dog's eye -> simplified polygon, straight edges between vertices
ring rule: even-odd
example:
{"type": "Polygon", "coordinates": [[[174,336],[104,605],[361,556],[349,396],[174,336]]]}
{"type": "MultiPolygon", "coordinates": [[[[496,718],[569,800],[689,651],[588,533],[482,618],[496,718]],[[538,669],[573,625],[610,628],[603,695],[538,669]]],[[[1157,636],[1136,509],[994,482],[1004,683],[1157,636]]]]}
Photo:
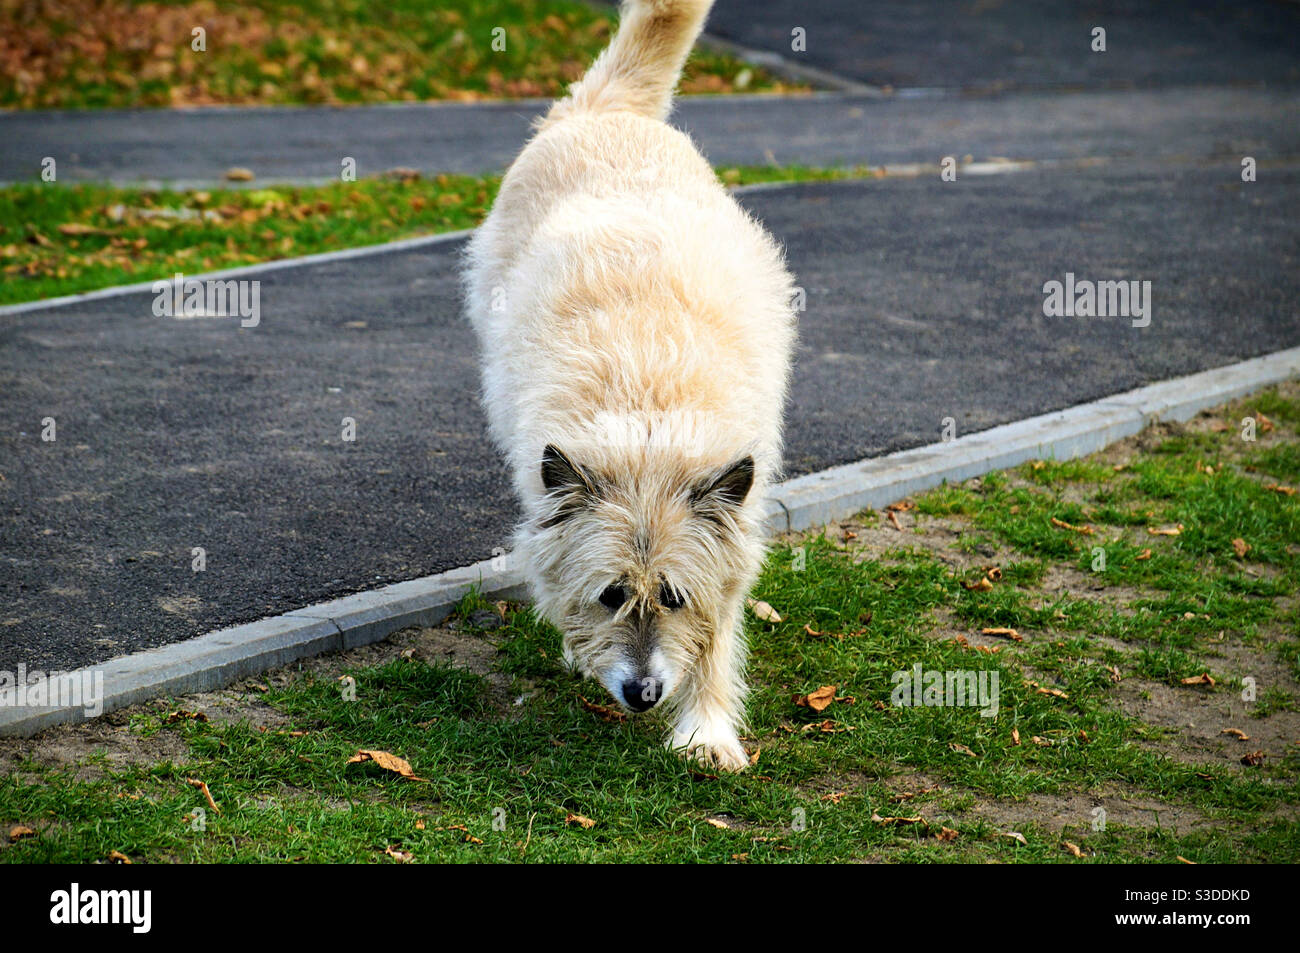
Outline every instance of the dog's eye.
{"type": "Polygon", "coordinates": [[[659,601],[661,605],[670,610],[676,610],[682,608],[685,603],[683,595],[666,583],[661,585],[659,593],[659,601]]]}
{"type": "Polygon", "coordinates": [[[599,597],[600,603],[610,610],[616,610],[622,606],[626,601],[627,597],[623,588],[618,585],[611,585],[604,590],[599,597]]]}

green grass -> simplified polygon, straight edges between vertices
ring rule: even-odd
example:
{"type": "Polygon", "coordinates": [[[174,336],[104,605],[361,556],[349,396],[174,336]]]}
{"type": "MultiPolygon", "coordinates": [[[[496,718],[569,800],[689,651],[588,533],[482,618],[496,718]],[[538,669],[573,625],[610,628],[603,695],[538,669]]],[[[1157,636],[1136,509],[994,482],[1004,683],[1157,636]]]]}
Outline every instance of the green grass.
{"type": "Polygon", "coordinates": [[[373,664],[342,660],[280,673],[263,694],[247,686],[227,697],[255,697],[281,721],[168,719],[185,698],[135,708],[125,731],[134,742],[183,753],[115,769],[106,758],[63,769],[37,756],[0,780],[0,820],[39,832],[0,848],[0,861],[94,861],[119,851],[138,861],[393,862],[388,847],[424,862],[827,862],[862,859],[920,862],[1300,862],[1300,747],[1268,733],[1297,712],[1296,684],[1267,678],[1253,707],[1238,702],[1244,672],[1260,672],[1271,658],[1296,675],[1300,555],[1297,499],[1262,489],[1276,474],[1246,470],[1296,445],[1293,386],[1266,396],[1280,426],[1252,447],[1235,434],[1174,433],[1116,471],[1112,457],[1023,467],[920,495],[901,534],[870,512],[854,523],[867,542],[831,530],[775,545],[756,593],[786,617],[779,625],[749,620],[752,644],[749,745],[762,749],[756,766],[742,775],[710,776],[664,750],[656,717],[610,723],[583,703],[605,701],[600,689],[561,670],[559,634],[521,605],[504,605],[505,625],[482,633],[469,620],[489,605],[471,594],[456,615],[466,638],[490,640],[495,647],[493,678],[399,654],[373,664]],[[1142,721],[1121,700],[1160,691],[1211,702],[1215,718],[1259,737],[1239,749],[1267,748],[1264,764],[1251,767],[1182,750],[1178,730],[1142,721]],[[982,717],[975,707],[900,707],[891,696],[896,672],[924,670],[997,672],[1000,690],[998,717],[982,717]],[[419,782],[347,760],[360,749],[382,749],[408,760],[419,782]],[[968,527],[947,551],[911,533],[939,519],[968,527]],[[790,697],[829,683],[841,698],[820,715],[795,705],[790,697]],[[980,627],[1016,627],[1026,641],[995,640],[996,655],[974,650],[980,627]],[[189,779],[206,781],[221,808],[197,830],[193,814],[206,803],[189,779]],[[1227,532],[1244,536],[1252,548],[1243,560],[1223,545],[1227,532]],[[991,564],[1002,570],[992,589],[969,588],[991,564]],[[1179,536],[1151,536],[1146,526],[1184,524],[1179,536]],[[1094,528],[1091,536],[1052,526],[1051,517],[1094,528]],[[1120,818],[1094,830],[1096,803],[1120,818]],[[1062,572],[1077,582],[1048,592],[1046,581],[1062,572]],[[1205,671],[1214,674],[1214,687],[1182,684],[1205,671]],[[1105,569],[1093,570],[1093,546],[1105,548],[1105,569]],[[355,700],[343,692],[342,674],[355,679],[355,700]],[[1143,522],[1103,516],[1141,510],[1143,522]],[[951,558],[973,550],[973,561],[954,567],[951,558]],[[1213,474],[1196,467],[1213,450],[1213,474]],[[1253,661],[1222,656],[1225,644],[1253,661]]]}
{"type": "MultiPolygon", "coordinates": [[[[364,0],[250,0],[234,6],[196,0],[70,0],[29,3],[0,1],[0,32],[21,39],[0,62],[0,106],[12,108],[88,108],[230,104],[364,103],[413,100],[556,96],[581,75],[607,42],[616,19],[612,10],[569,0],[460,0],[443,4],[412,0],[371,3],[364,0]],[[205,29],[204,50],[193,49],[195,28],[205,29]]],[[[699,51],[688,64],[682,86],[683,92],[720,93],[803,89],[728,56],[699,51]]]]}
{"type": "MultiPolygon", "coordinates": [[[[500,176],[438,175],[429,179],[398,173],[321,186],[191,190],[143,190],[96,185],[22,184],[0,191],[0,305],[89,291],[118,284],[168,279],[178,272],[190,274],[473,227],[487,214],[500,182],[500,176]]],[[[727,184],[820,181],[870,174],[865,171],[792,167],[731,167],[719,173],[727,184]]]]}

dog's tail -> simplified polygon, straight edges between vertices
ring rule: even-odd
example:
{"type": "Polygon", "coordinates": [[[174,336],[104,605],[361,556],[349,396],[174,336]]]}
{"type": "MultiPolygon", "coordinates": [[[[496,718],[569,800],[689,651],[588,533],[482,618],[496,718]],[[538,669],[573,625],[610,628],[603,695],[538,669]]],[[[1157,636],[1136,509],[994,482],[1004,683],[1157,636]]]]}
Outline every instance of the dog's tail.
{"type": "Polygon", "coordinates": [[[617,34],[582,79],[570,87],[568,98],[557,102],[548,115],[547,121],[582,111],[629,110],[658,119],[666,118],[682,67],[703,25],[714,0],[624,0],[617,34]]]}

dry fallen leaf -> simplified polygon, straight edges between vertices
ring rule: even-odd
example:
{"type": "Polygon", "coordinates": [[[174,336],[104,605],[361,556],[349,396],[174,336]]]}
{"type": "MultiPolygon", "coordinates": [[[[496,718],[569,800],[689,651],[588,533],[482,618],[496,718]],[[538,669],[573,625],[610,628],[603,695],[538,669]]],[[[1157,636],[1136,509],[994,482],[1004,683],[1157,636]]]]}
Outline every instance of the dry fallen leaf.
{"type": "Polygon", "coordinates": [[[62,235],[71,236],[111,234],[105,230],[92,226],[80,223],[65,223],[57,226],[57,229],[62,235]]]}
{"type": "Polygon", "coordinates": [[[410,863],[413,859],[413,854],[407,851],[401,850],[395,845],[386,846],[384,853],[400,863],[410,863]]]}
{"type": "Polygon", "coordinates": [[[254,179],[254,174],[251,170],[240,167],[232,167],[225,172],[223,177],[229,181],[250,181],[254,179]]]}
{"type": "Polygon", "coordinates": [[[962,585],[965,589],[973,591],[988,591],[993,589],[993,583],[986,575],[973,582],[967,582],[963,581],[962,585]]]}
{"type": "Polygon", "coordinates": [[[1065,699],[1069,699],[1069,695],[1063,691],[1058,689],[1044,687],[1035,681],[1031,680],[1026,680],[1026,684],[1034,688],[1037,693],[1065,699]]]}
{"type": "Polygon", "coordinates": [[[897,513],[891,510],[888,513],[888,518],[895,529],[901,532],[903,528],[897,518],[897,513]]]}
{"type": "Polygon", "coordinates": [[[822,796],[821,801],[827,801],[833,804],[838,804],[843,797],[848,793],[844,791],[837,792],[833,792],[822,796]]]}
{"type": "Polygon", "coordinates": [[[1147,531],[1149,535],[1176,536],[1180,535],[1184,528],[1183,524],[1177,524],[1176,526],[1160,528],[1151,527],[1147,527],[1147,531]]]}
{"type": "Polygon", "coordinates": [[[928,825],[922,816],[918,815],[913,817],[882,817],[877,813],[873,813],[871,820],[876,823],[884,825],[913,824],[924,824],[928,825]]]}
{"type": "Polygon", "coordinates": [[[206,783],[195,779],[186,779],[186,783],[199,789],[206,799],[208,803],[215,813],[220,814],[221,812],[214,799],[206,783]]]}
{"type": "Polygon", "coordinates": [[[1018,729],[1014,728],[1012,730],[1012,739],[1013,745],[1018,746],[1021,744],[1021,740],[1020,735],[1018,729]]]}
{"type": "Polygon", "coordinates": [[[893,503],[887,504],[886,510],[894,512],[905,512],[915,508],[916,504],[913,500],[907,499],[893,503]]]}
{"type": "Polygon", "coordinates": [[[955,752],[974,757],[978,756],[968,747],[962,744],[952,743],[948,746],[955,752]]]}
{"type": "Polygon", "coordinates": [[[730,825],[723,820],[711,817],[705,819],[707,823],[716,828],[726,830],[730,829],[730,825]]]}
{"type": "Polygon", "coordinates": [[[1181,683],[1185,685],[1205,685],[1213,687],[1216,683],[1215,679],[1207,673],[1203,673],[1200,675],[1181,679],[1181,683]]]}
{"type": "Polygon", "coordinates": [[[185,720],[193,720],[203,722],[208,722],[208,716],[204,713],[185,710],[178,710],[170,713],[166,719],[166,723],[173,723],[185,720]]]}
{"type": "Polygon", "coordinates": [[[1107,668],[1107,670],[1110,674],[1111,681],[1114,683],[1118,683],[1123,679],[1120,671],[1116,665],[1112,665],[1107,668]]]}
{"type": "Polygon", "coordinates": [[[395,773],[407,779],[422,781],[426,780],[416,776],[408,762],[385,751],[377,750],[360,750],[345,763],[350,764],[372,761],[385,770],[395,773]]]}
{"type": "Polygon", "coordinates": [[[1082,853],[1078,845],[1068,841],[1063,842],[1063,846],[1070,854],[1076,858],[1082,858],[1082,853]]]}
{"type": "Polygon", "coordinates": [[[1258,750],[1245,755],[1240,759],[1240,763],[1247,766],[1257,766],[1263,763],[1266,756],[1263,750],[1258,750]]]}
{"type": "Polygon", "coordinates": [[[827,719],[819,723],[805,724],[801,730],[805,733],[812,731],[818,731],[822,733],[834,733],[851,732],[856,730],[856,726],[843,725],[839,725],[831,719],[827,719]]]}
{"type": "Polygon", "coordinates": [[[807,707],[819,713],[825,710],[835,699],[835,694],[837,686],[833,685],[823,686],[817,690],[806,695],[796,695],[791,698],[795,705],[801,707],[807,707]]]}
{"type": "Polygon", "coordinates": [[[133,862],[128,856],[121,852],[113,849],[108,856],[108,862],[110,863],[131,865],[133,862]]]}
{"type": "Polygon", "coordinates": [[[980,629],[982,634],[988,636],[1000,636],[1005,637],[1017,642],[1023,642],[1023,638],[1014,628],[998,627],[980,629]]]}
{"type": "Polygon", "coordinates": [[[1031,741],[1038,746],[1052,746],[1053,742],[1049,739],[1035,735],[1031,737],[1031,741]]]}
{"type": "Polygon", "coordinates": [[[942,841],[953,841],[959,836],[959,832],[953,829],[941,826],[940,832],[934,834],[935,839],[942,841]]]}
{"type": "Polygon", "coordinates": [[[999,836],[1015,839],[1027,847],[1027,842],[1023,834],[1016,832],[1001,832],[999,836]]]}
{"type": "Polygon", "coordinates": [[[1274,424],[1271,420],[1261,413],[1256,410],[1255,417],[1261,433],[1268,433],[1274,429],[1274,424]]]}
{"type": "Polygon", "coordinates": [[[1234,538],[1231,543],[1236,555],[1240,558],[1244,557],[1251,548],[1249,544],[1245,542],[1242,538],[1234,538]]]}
{"type": "Polygon", "coordinates": [[[1192,865],[1196,865],[1196,862],[1190,860],[1180,855],[1177,855],[1177,860],[1184,864],[1192,865]]]}
{"type": "Polygon", "coordinates": [[[768,603],[764,601],[747,598],[746,603],[751,609],[756,617],[763,621],[774,623],[779,623],[783,621],[783,617],[768,603]]]}
{"type": "Polygon", "coordinates": [[[588,817],[579,814],[569,813],[565,819],[565,824],[568,825],[575,822],[585,829],[589,829],[595,826],[596,821],[588,817]]]}
{"type": "Polygon", "coordinates": [[[21,825],[15,825],[10,829],[8,837],[12,841],[16,841],[23,838],[38,836],[36,831],[29,827],[21,825]]]}
{"type": "Polygon", "coordinates": [[[1276,492],[1288,496],[1293,496],[1298,492],[1294,487],[1279,485],[1274,483],[1263,486],[1265,490],[1276,492]]]}
{"type": "Polygon", "coordinates": [[[1145,549],[1135,557],[1135,561],[1142,561],[1150,559],[1152,555],[1152,551],[1149,548],[1145,549]]]}
{"type": "Polygon", "coordinates": [[[1090,526],[1086,525],[1080,526],[1073,525],[1057,518],[1053,517],[1051,520],[1052,525],[1074,532],[1086,535],[1094,535],[1094,529],[1090,526]]]}
{"type": "Polygon", "coordinates": [[[1221,734],[1230,735],[1240,740],[1250,740],[1250,736],[1240,729],[1232,728],[1226,728],[1221,731],[1221,734]]]}
{"type": "Polygon", "coordinates": [[[606,706],[591,702],[582,696],[579,696],[584,709],[593,712],[606,721],[620,723],[626,721],[627,715],[622,711],[606,706]]]}

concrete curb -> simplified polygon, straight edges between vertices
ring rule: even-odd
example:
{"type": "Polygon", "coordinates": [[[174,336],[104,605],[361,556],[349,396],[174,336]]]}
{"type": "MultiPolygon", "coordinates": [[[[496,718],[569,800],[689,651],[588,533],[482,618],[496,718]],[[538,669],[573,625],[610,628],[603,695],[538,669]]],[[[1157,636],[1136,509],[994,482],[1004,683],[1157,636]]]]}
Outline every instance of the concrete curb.
{"type": "Polygon", "coordinates": [[[1153,419],[1183,421],[1204,410],[1300,374],[1300,348],[1293,348],[1251,360],[1147,386],[1054,413],[1033,417],[953,440],[841,466],[787,481],[775,488],[768,524],[773,531],[801,531],[846,517],[867,507],[876,508],[947,481],[954,482],[1035,459],[1070,459],[1092,453],[1145,428],[1153,419]]]}
{"type": "MultiPolygon", "coordinates": [[[[88,685],[102,677],[102,694],[89,712],[78,696],[62,696],[63,703],[27,704],[32,688],[44,684],[55,694],[48,680],[33,680],[26,691],[9,687],[0,693],[0,735],[27,737],[51,726],[78,722],[161,695],[212,690],[275,667],[321,653],[350,649],[382,640],[394,631],[413,625],[433,625],[443,620],[472,586],[491,598],[521,598],[527,595],[522,573],[508,556],[361,593],[125,657],[65,675],[67,682],[88,685]]],[[[1200,411],[1300,375],[1300,347],[1160,383],[941,443],[841,466],[787,481],[774,489],[767,514],[770,532],[799,531],[850,516],[863,508],[880,506],[947,481],[958,481],[1037,458],[1069,459],[1091,453],[1143,429],[1154,420],[1185,421],[1200,411]]]]}

